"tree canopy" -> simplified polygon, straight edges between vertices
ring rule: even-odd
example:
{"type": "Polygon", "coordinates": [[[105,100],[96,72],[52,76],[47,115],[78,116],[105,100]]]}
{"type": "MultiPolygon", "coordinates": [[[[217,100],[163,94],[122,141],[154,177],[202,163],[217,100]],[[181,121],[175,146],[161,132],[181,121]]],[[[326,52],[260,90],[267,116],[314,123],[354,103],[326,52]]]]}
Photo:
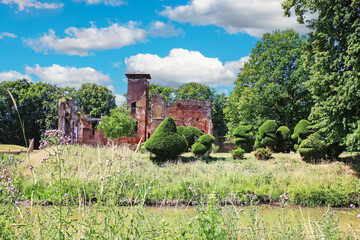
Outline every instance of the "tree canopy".
{"type": "Polygon", "coordinates": [[[312,70],[309,81],[305,84],[314,98],[315,104],[311,111],[310,119],[329,142],[338,142],[349,145],[354,149],[360,149],[359,133],[360,123],[360,57],[360,1],[356,0],[328,1],[296,0],[287,0],[281,5],[285,11],[285,15],[290,16],[293,9],[300,23],[307,22],[308,28],[312,30],[309,36],[305,57],[308,68],[312,70]],[[305,19],[312,13],[312,19],[305,19]]]}
{"type": "Polygon", "coordinates": [[[312,104],[311,93],[305,89],[304,82],[309,81],[309,71],[304,69],[301,57],[306,42],[304,37],[292,30],[276,31],[271,34],[266,32],[251,53],[249,60],[241,70],[235,83],[235,88],[229,97],[226,102],[225,115],[228,121],[229,130],[233,130],[240,124],[254,124],[255,127],[259,127],[266,119],[274,119],[279,125],[283,125],[293,128],[300,119],[308,117],[312,104]]]}

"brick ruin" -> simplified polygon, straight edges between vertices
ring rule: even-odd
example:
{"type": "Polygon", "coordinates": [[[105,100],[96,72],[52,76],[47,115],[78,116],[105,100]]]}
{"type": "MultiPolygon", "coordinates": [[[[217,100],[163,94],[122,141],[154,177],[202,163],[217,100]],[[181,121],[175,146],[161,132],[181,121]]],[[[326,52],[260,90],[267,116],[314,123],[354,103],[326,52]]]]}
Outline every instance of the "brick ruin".
{"type": "MultiPolygon", "coordinates": [[[[149,85],[150,75],[139,71],[133,73],[127,73],[128,83],[127,102],[127,106],[132,116],[137,122],[137,124],[134,130],[135,136],[116,140],[116,143],[135,145],[139,143],[144,143],[151,135],[165,118],[170,116],[174,118],[177,126],[193,126],[198,128],[206,134],[213,134],[213,127],[211,119],[211,100],[203,101],[190,99],[180,100],[174,103],[167,103],[160,94],[152,93],[151,108],[150,110],[149,85]]],[[[70,136],[72,144],[84,144],[96,146],[99,145],[105,145],[109,143],[102,132],[92,127],[93,121],[102,121],[98,118],[92,118],[82,113],[80,109],[76,107],[73,99],[59,99],[59,112],[58,129],[64,131],[66,135],[70,136]]]]}

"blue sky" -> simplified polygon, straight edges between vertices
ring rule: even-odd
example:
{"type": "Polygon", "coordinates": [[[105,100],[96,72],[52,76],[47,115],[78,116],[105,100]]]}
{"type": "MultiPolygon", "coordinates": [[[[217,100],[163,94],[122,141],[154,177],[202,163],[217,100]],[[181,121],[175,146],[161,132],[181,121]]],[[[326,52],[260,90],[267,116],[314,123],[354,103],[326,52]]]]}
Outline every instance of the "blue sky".
{"type": "Polygon", "coordinates": [[[285,18],[281,9],[281,0],[72,0],[0,0],[0,82],[26,78],[34,82],[43,81],[61,86],[80,87],[83,82],[91,82],[109,87],[117,97],[118,102],[123,101],[123,95],[127,90],[125,73],[139,70],[152,74],[152,83],[175,88],[182,84],[194,81],[213,87],[219,92],[227,93],[232,90],[240,67],[245,63],[252,49],[260,39],[263,33],[279,29],[293,28],[301,33],[306,31],[304,26],[297,24],[295,18],[285,18]]]}

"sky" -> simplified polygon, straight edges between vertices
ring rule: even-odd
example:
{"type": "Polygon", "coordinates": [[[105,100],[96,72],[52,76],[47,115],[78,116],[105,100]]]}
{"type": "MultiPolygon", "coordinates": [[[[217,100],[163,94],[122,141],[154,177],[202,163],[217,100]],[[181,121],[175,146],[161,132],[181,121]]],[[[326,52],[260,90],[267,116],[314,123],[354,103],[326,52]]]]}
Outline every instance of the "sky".
{"type": "Polygon", "coordinates": [[[228,94],[233,88],[239,70],[248,59],[251,51],[264,33],[292,28],[301,33],[306,33],[306,27],[297,23],[295,17],[285,18],[281,6],[282,0],[43,0],[0,0],[0,81],[11,81],[25,78],[33,82],[43,81],[62,87],[66,86],[78,88],[85,82],[96,83],[107,87],[115,94],[118,105],[126,99],[122,96],[128,91],[125,73],[139,70],[151,74],[151,83],[176,88],[184,83],[197,82],[215,88],[218,93],[228,94]]]}

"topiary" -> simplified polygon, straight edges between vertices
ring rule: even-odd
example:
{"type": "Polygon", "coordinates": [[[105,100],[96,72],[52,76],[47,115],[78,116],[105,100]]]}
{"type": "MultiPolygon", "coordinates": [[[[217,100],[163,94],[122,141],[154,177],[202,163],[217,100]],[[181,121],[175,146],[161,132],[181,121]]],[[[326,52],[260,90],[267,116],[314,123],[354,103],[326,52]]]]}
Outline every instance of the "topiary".
{"type": "Polygon", "coordinates": [[[255,147],[258,148],[262,147],[262,148],[266,147],[273,148],[274,146],[277,142],[276,132],[278,128],[278,126],[275,121],[271,120],[266,120],[260,127],[257,136],[256,135],[255,147]]]}
{"type": "Polygon", "coordinates": [[[261,160],[266,160],[270,158],[272,154],[272,150],[271,152],[270,148],[259,148],[254,152],[254,157],[255,155],[256,159],[261,160]]]}
{"type": "Polygon", "coordinates": [[[237,146],[237,147],[241,148],[247,152],[251,152],[254,143],[254,139],[253,135],[251,131],[252,129],[252,125],[241,125],[234,130],[233,134],[235,137],[235,143],[237,146]]]}
{"type": "Polygon", "coordinates": [[[320,159],[325,159],[327,154],[325,141],[323,141],[318,133],[314,133],[310,135],[307,138],[301,142],[299,146],[298,151],[303,160],[307,162],[313,161],[317,161],[320,159]]]}
{"type": "Polygon", "coordinates": [[[275,146],[275,151],[278,152],[290,152],[292,142],[291,139],[291,131],[288,127],[284,126],[282,126],[278,128],[276,132],[277,139],[277,143],[275,146]]]}
{"type": "Polygon", "coordinates": [[[205,158],[209,156],[211,152],[212,148],[212,144],[214,143],[215,139],[213,136],[206,134],[201,136],[200,137],[194,144],[193,144],[191,149],[193,153],[196,158],[203,157],[205,158]]]}
{"type": "Polygon", "coordinates": [[[185,137],[188,143],[188,148],[192,148],[191,147],[200,136],[204,135],[204,133],[196,127],[191,126],[189,127],[184,127],[184,128],[180,130],[182,135],[185,137]]]}
{"type": "Polygon", "coordinates": [[[183,135],[177,133],[176,123],[172,117],[168,117],[160,124],[150,138],[146,141],[144,145],[145,149],[152,153],[156,156],[154,160],[158,162],[164,162],[167,160],[175,159],[179,155],[187,150],[188,143],[183,135]]]}
{"type": "Polygon", "coordinates": [[[238,147],[237,149],[233,150],[230,152],[232,155],[233,159],[243,159],[245,154],[245,150],[241,149],[243,148],[238,147]]]}
{"type": "Polygon", "coordinates": [[[309,121],[305,120],[300,120],[298,124],[296,125],[294,129],[294,133],[291,136],[291,137],[294,141],[294,150],[297,151],[299,146],[303,140],[307,138],[310,134],[314,133],[314,131],[310,130],[309,127],[311,125],[309,121]]]}

